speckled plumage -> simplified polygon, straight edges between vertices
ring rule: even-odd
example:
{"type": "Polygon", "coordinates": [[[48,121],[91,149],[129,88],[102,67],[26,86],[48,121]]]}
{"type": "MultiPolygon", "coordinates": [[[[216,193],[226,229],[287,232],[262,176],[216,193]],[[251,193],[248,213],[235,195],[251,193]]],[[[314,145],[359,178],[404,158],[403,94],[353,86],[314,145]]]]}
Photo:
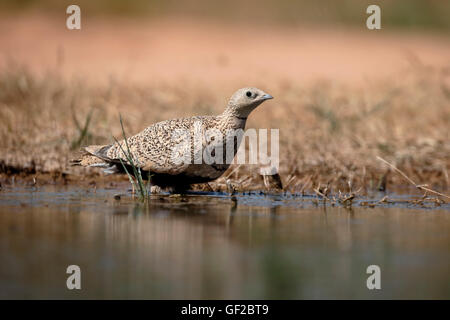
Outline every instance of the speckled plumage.
{"type": "MultiPolygon", "coordinates": [[[[187,186],[191,184],[207,182],[218,178],[226,171],[230,164],[225,161],[225,151],[222,163],[208,164],[204,162],[198,164],[173,161],[172,157],[175,147],[183,142],[185,136],[174,134],[177,130],[184,130],[192,137],[196,136],[202,139],[202,153],[206,145],[204,134],[206,130],[217,129],[224,137],[223,141],[215,142],[225,149],[226,143],[234,143],[234,157],[238,148],[236,139],[225,139],[229,130],[244,129],[247,118],[251,111],[264,101],[273,98],[261,90],[254,88],[243,88],[233,94],[224,112],[217,116],[197,116],[163,121],[153,124],[134,136],[126,139],[135,163],[144,172],[151,172],[151,184],[163,187],[174,187],[187,186]]],[[[124,140],[114,144],[103,146],[89,146],[84,148],[85,152],[81,158],[73,163],[78,165],[103,167],[110,173],[120,171],[122,166],[120,160],[125,164],[129,164],[123,150],[128,151],[124,140]]],[[[187,146],[192,160],[200,150],[195,150],[192,143],[187,146]]]]}

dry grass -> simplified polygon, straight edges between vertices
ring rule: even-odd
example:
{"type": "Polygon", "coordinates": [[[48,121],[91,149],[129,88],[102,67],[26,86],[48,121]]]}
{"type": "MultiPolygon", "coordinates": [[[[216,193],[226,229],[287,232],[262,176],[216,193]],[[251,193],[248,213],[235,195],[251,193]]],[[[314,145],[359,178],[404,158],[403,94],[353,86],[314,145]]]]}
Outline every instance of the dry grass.
{"type": "MultiPolygon", "coordinates": [[[[449,189],[450,149],[449,129],[450,117],[450,69],[440,70],[420,65],[394,78],[358,87],[337,86],[325,81],[300,87],[293,83],[262,84],[276,99],[256,110],[249,119],[248,128],[280,128],[280,175],[285,190],[299,193],[318,191],[325,185],[332,193],[349,192],[349,186],[364,191],[405,186],[405,180],[377,160],[377,155],[386,159],[418,184],[427,184],[434,189],[445,191],[449,189]]],[[[123,115],[126,132],[133,135],[154,122],[175,117],[221,113],[226,99],[212,87],[206,88],[193,85],[149,87],[112,81],[107,85],[90,85],[77,78],[69,80],[54,72],[38,78],[17,65],[0,72],[0,170],[4,174],[47,172],[84,176],[86,170],[68,167],[68,160],[76,156],[74,146],[96,143],[113,143],[113,136],[121,136],[119,113],[123,115]]],[[[227,190],[227,178],[240,190],[264,189],[263,181],[256,166],[231,167],[225,175],[205,188],[227,190]]],[[[98,171],[87,170],[93,175],[98,171]]]]}

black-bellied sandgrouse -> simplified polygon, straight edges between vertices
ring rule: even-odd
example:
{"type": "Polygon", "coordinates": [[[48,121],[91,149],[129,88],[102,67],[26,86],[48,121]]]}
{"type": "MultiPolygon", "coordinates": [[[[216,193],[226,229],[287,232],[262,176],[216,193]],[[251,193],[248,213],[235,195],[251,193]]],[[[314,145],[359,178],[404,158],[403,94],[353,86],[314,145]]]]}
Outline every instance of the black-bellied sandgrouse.
{"type": "MultiPolygon", "coordinates": [[[[244,130],[247,118],[252,111],[264,101],[272,98],[272,96],[256,88],[249,87],[240,89],[234,93],[230,99],[224,112],[217,116],[197,116],[163,121],[153,124],[141,132],[126,139],[134,163],[146,175],[151,174],[150,183],[159,187],[179,189],[187,187],[191,184],[208,182],[217,179],[226,171],[237,151],[240,140],[233,135],[233,131],[244,130]],[[220,156],[214,153],[219,149],[224,150],[220,156]],[[205,153],[212,156],[206,159],[202,157],[205,153]],[[231,155],[226,152],[230,147],[232,151],[231,155]]],[[[71,163],[75,165],[103,167],[107,173],[123,172],[123,164],[129,166],[130,164],[127,159],[128,150],[124,140],[108,145],[93,145],[84,148],[82,157],[71,163]]]]}

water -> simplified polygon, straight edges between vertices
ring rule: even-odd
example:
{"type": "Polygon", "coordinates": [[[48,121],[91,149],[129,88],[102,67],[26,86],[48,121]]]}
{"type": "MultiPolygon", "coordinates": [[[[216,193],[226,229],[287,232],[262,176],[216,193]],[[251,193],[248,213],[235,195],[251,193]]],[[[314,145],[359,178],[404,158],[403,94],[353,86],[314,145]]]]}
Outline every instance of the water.
{"type": "Polygon", "coordinates": [[[191,195],[183,197],[155,196],[146,206],[124,194],[118,202],[113,195],[125,191],[116,189],[89,191],[79,187],[11,188],[0,192],[0,298],[78,298],[207,299],[239,299],[388,298],[450,298],[450,208],[446,205],[432,210],[410,205],[389,205],[367,208],[356,206],[352,208],[314,206],[310,197],[271,197],[255,195],[237,196],[235,202],[227,195],[191,195]],[[66,285],[66,267],[77,264],[81,269],[81,290],[67,290],[66,285]],[[378,265],[381,269],[381,290],[367,290],[368,265],[378,265]]]}

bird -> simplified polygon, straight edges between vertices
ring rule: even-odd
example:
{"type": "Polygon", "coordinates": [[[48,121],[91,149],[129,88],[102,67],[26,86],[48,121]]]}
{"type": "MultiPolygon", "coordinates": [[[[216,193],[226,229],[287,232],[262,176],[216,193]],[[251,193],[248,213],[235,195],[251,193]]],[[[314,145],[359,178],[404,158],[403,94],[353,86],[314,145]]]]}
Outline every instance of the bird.
{"type": "Polygon", "coordinates": [[[135,135],[108,145],[92,145],[84,147],[80,158],[71,161],[71,165],[78,165],[86,167],[102,167],[106,173],[111,174],[115,173],[132,172],[132,165],[140,169],[144,177],[150,179],[150,185],[174,192],[186,190],[193,184],[210,182],[218,178],[227,170],[231,163],[228,159],[225,151],[220,155],[215,156],[216,146],[228,151],[227,146],[233,148],[231,160],[236,155],[240,141],[233,136],[229,137],[226,135],[235,130],[244,130],[247,119],[251,112],[266,100],[273,99],[271,95],[255,87],[246,87],[238,90],[231,96],[222,114],[214,116],[196,116],[162,121],[151,125],[135,135]],[[215,132],[218,137],[226,137],[222,139],[211,138],[209,145],[204,136],[206,132],[215,132]],[[194,161],[199,155],[203,155],[207,147],[210,155],[209,160],[194,161]],[[196,135],[200,137],[199,147],[192,143],[185,143],[187,138],[195,137],[196,135]],[[175,155],[188,157],[191,161],[180,161],[175,155]],[[127,157],[128,150],[131,157],[127,157]]]}

